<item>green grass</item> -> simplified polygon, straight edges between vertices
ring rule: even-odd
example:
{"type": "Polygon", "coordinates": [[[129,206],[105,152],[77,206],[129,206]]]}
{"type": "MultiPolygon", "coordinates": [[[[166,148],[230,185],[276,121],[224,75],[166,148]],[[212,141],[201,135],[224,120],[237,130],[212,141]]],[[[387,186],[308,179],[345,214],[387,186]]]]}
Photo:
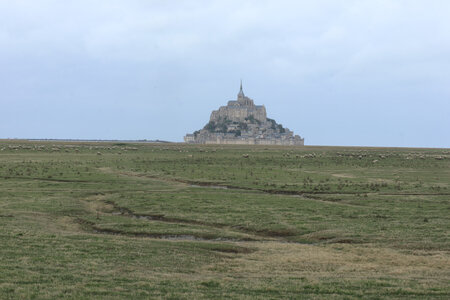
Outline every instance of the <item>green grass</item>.
{"type": "Polygon", "coordinates": [[[423,298],[449,299],[450,295],[450,200],[450,149],[436,149],[321,147],[265,147],[205,145],[0,141],[0,299],[104,298],[239,299],[334,298],[338,299],[423,298]]]}

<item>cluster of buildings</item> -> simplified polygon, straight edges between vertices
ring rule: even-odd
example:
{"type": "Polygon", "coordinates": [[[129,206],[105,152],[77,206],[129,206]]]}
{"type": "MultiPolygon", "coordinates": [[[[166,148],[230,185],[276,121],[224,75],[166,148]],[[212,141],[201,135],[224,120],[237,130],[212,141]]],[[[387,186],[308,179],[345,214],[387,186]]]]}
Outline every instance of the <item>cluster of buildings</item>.
{"type": "Polygon", "coordinates": [[[244,95],[241,82],[240,90],[237,96],[237,100],[229,101],[227,105],[221,107],[211,113],[210,121],[204,128],[184,137],[185,143],[210,144],[224,144],[279,145],[304,145],[304,139],[294,133],[272,119],[267,118],[266,110],[264,105],[255,105],[253,100],[244,95]]]}

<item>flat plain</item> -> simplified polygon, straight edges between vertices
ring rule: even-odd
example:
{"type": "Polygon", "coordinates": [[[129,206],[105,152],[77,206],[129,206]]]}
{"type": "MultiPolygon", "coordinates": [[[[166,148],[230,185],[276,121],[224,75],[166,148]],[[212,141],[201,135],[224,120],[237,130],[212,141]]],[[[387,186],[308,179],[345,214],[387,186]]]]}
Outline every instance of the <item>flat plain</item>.
{"type": "Polygon", "coordinates": [[[0,143],[0,299],[123,299],[157,298],[172,299],[396,299],[450,299],[450,150],[401,148],[235,146],[141,143],[45,142],[6,140],[0,143]]]}

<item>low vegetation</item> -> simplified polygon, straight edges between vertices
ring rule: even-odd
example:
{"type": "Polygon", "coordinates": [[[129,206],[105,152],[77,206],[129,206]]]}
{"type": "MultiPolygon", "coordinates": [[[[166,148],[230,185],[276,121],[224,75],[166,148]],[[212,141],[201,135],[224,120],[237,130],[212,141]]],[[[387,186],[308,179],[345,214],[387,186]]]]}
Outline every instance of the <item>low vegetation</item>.
{"type": "Polygon", "coordinates": [[[13,140],[0,142],[0,272],[0,299],[98,298],[249,299],[332,298],[341,299],[450,298],[450,217],[450,149],[436,149],[321,147],[275,147],[163,144],[35,142],[13,140]]]}

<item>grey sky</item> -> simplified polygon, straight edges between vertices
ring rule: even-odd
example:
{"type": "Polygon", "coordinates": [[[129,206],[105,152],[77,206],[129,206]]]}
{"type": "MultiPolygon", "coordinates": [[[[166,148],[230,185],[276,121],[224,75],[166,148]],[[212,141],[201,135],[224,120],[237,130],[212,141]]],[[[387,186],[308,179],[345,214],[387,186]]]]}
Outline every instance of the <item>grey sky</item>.
{"type": "Polygon", "coordinates": [[[207,123],[211,111],[235,98],[241,77],[244,83],[244,92],[258,104],[265,104],[269,116],[304,137],[307,145],[345,145],[450,147],[450,1],[429,0],[317,1],[113,1],[88,1],[0,0],[0,138],[15,138],[158,139],[181,141],[184,134],[200,128],[207,123]]]}

